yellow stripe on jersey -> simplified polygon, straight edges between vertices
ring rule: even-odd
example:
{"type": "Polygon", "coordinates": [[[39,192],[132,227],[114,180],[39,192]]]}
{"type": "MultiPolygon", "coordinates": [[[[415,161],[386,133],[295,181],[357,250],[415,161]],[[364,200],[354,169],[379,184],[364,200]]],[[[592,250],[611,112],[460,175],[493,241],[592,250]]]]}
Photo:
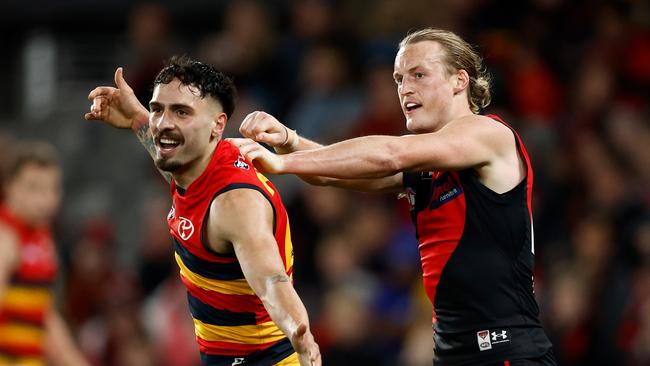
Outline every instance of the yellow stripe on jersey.
{"type": "Polygon", "coordinates": [[[291,236],[290,226],[289,221],[287,216],[287,222],[286,226],[284,246],[285,252],[285,270],[287,271],[292,267],[294,262],[293,251],[291,236]]]}
{"type": "Polygon", "coordinates": [[[279,329],[275,323],[271,321],[255,325],[227,326],[220,326],[204,323],[197,319],[193,319],[195,327],[195,332],[197,336],[207,341],[217,341],[244,344],[261,344],[278,341],[286,337],[284,333],[279,329]]]}
{"type": "Polygon", "coordinates": [[[187,268],[178,254],[175,254],[175,258],[180,270],[181,275],[198,287],[208,290],[228,295],[256,295],[248,283],[245,279],[229,280],[219,280],[206,278],[193,272],[187,268]]]}
{"type": "Polygon", "coordinates": [[[4,357],[0,355],[0,366],[45,366],[45,362],[39,358],[28,357],[10,358],[4,357]]]}
{"type": "Polygon", "coordinates": [[[278,363],[277,363],[273,366],[299,366],[299,359],[297,353],[294,352],[294,353],[278,363]]]}
{"type": "Polygon", "coordinates": [[[2,306],[6,308],[17,308],[24,311],[42,310],[49,307],[52,299],[49,288],[41,287],[32,287],[10,286],[5,292],[3,301],[2,302],[2,306]]]}
{"type": "Polygon", "coordinates": [[[256,172],[258,178],[265,187],[272,197],[275,193],[275,191],[268,185],[269,179],[259,172],[256,172]]]}
{"type": "Polygon", "coordinates": [[[42,328],[35,326],[12,323],[8,323],[6,324],[0,325],[0,345],[5,346],[19,345],[26,347],[34,347],[38,348],[42,347],[42,344],[44,336],[44,332],[42,328]]]}

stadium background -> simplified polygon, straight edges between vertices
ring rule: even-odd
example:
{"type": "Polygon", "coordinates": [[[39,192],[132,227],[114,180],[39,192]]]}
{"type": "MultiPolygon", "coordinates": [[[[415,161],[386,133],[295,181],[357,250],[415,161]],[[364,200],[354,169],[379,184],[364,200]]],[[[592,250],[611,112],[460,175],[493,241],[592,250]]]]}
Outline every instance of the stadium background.
{"type": "MultiPolygon", "coordinates": [[[[427,25],[451,29],[479,47],[494,78],[493,102],[486,112],[498,113],[517,128],[527,144],[535,167],[536,292],[546,327],[561,365],[650,365],[650,111],[650,6],[647,1],[536,0],[532,1],[449,0],[371,1],[199,1],[167,2],[4,0],[0,5],[0,110],[1,150],[10,148],[13,138],[43,138],[58,146],[64,163],[66,197],[55,227],[62,267],[57,288],[59,304],[83,350],[94,365],[193,365],[199,362],[184,293],[178,277],[164,219],[169,208],[167,188],[134,135],[82,120],[89,105],[85,95],[96,85],[112,85],[113,71],[119,65],[143,102],[150,97],[150,83],[164,58],[181,52],[213,64],[234,77],[241,97],[229,126],[229,136],[234,136],[243,116],[256,109],[268,110],[304,136],[325,142],[366,134],[403,134],[403,120],[391,75],[396,45],[408,30],[427,25]]],[[[306,186],[293,177],[274,177],[290,213],[296,257],[295,284],[307,307],[327,365],[431,365],[430,305],[422,292],[417,248],[405,203],[392,196],[374,196],[306,186]]]]}

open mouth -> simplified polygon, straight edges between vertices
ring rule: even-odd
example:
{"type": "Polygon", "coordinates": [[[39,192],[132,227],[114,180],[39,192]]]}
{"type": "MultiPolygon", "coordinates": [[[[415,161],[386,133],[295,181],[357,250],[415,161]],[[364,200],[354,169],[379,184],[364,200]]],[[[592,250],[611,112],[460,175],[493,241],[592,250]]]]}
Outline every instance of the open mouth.
{"type": "Polygon", "coordinates": [[[422,105],[414,102],[408,102],[404,104],[404,107],[407,113],[422,107],[422,105]]]}
{"type": "Polygon", "coordinates": [[[163,134],[158,136],[155,141],[157,146],[161,153],[168,153],[172,151],[183,143],[182,137],[169,134],[163,134]]]}

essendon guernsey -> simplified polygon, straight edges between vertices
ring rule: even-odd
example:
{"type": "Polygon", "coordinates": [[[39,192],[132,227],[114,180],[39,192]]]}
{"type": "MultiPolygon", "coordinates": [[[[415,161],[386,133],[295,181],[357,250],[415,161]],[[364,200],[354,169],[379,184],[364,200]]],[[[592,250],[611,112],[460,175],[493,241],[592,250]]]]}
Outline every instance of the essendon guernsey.
{"type": "MultiPolygon", "coordinates": [[[[533,289],[534,241],[531,205],[533,173],[527,152],[518,135],[514,132],[519,152],[527,167],[527,177],[512,190],[499,194],[484,186],[474,170],[404,173],[404,184],[411,208],[411,215],[416,228],[422,264],[424,285],[433,307],[434,349],[436,365],[459,365],[495,362],[506,359],[528,358],[541,356],[548,352],[551,346],[538,320],[538,309],[533,289]]],[[[491,115],[493,119],[505,124],[499,117],[491,115]]]]}

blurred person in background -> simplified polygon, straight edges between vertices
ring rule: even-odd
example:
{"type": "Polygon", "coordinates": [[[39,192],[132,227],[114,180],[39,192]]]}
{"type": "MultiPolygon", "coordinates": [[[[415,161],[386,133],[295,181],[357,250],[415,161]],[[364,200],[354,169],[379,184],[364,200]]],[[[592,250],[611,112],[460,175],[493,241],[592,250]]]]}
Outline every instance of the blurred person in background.
{"type": "Polygon", "coordinates": [[[62,196],[61,181],[61,170],[56,152],[52,146],[43,142],[20,142],[13,147],[3,176],[5,197],[0,210],[0,293],[0,365],[43,365],[47,364],[80,366],[87,364],[74,342],[55,304],[52,287],[57,271],[57,258],[50,226],[59,207],[62,196]]]}
{"type": "Polygon", "coordinates": [[[170,230],[175,242],[175,257],[180,270],[180,276],[188,291],[188,299],[203,365],[236,365],[240,364],[320,366],[320,353],[311,333],[307,311],[292,286],[293,255],[288,218],[277,189],[262,175],[258,173],[230,142],[222,140],[223,130],[235,107],[235,87],[231,79],[211,66],[186,58],[171,59],[156,77],[150,112],[140,104],[118,68],[114,76],[117,87],[98,87],[89,94],[88,99],[93,102],[90,113],[84,115],[87,120],[101,120],[114,127],[133,129],[154,159],[156,166],[170,183],[173,203],[167,218],[170,230]]]}
{"type": "Polygon", "coordinates": [[[408,130],[416,134],[398,137],[384,136],[368,136],[337,143],[326,147],[299,136],[267,113],[255,112],[246,118],[239,129],[243,136],[274,146],[279,155],[273,154],[253,140],[239,139],[232,141],[263,171],[278,174],[298,174],[307,182],[375,192],[404,192],[411,206],[411,213],[419,241],[425,288],[433,305],[434,361],[436,365],[478,364],[493,365],[555,365],[551,344],[539,321],[539,310],[533,292],[534,241],[532,217],[532,167],[524,146],[517,133],[496,115],[481,116],[477,113],[490,101],[489,82],[480,58],[470,45],[452,32],[428,28],[408,34],[401,42],[395,61],[393,73],[408,130]]]}

